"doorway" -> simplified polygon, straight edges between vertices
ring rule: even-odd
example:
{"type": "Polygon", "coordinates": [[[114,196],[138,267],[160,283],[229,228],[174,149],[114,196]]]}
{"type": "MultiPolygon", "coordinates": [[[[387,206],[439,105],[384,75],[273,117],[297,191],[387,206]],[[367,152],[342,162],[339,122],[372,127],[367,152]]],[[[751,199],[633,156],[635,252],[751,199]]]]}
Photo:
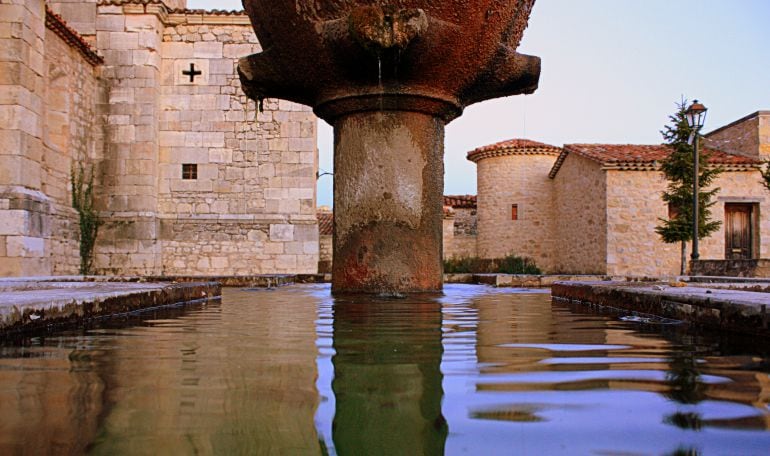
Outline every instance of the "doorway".
{"type": "Polygon", "coordinates": [[[742,203],[727,203],[725,206],[725,233],[726,237],[725,246],[725,258],[729,260],[746,259],[753,259],[753,231],[754,205],[742,203]]]}

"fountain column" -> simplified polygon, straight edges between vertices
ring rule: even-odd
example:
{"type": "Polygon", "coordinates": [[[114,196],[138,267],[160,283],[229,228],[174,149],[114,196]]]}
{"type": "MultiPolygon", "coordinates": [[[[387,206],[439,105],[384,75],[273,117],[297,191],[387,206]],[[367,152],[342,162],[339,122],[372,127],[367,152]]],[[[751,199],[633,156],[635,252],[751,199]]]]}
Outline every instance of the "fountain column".
{"type": "Polygon", "coordinates": [[[442,215],[444,126],[462,113],[465,106],[492,98],[535,92],[540,74],[540,58],[515,53],[535,0],[504,2],[497,0],[379,0],[375,2],[348,0],[321,2],[314,0],[243,0],[264,52],[240,59],[239,70],[244,92],[253,99],[281,98],[314,107],[314,112],[335,128],[334,231],[333,292],[393,293],[440,290],[442,286],[442,215]]]}
{"type": "Polygon", "coordinates": [[[440,117],[418,112],[371,111],[350,114],[335,120],[334,240],[333,290],[395,292],[406,290],[436,291],[442,288],[442,234],[443,154],[444,122],[440,117]]]}

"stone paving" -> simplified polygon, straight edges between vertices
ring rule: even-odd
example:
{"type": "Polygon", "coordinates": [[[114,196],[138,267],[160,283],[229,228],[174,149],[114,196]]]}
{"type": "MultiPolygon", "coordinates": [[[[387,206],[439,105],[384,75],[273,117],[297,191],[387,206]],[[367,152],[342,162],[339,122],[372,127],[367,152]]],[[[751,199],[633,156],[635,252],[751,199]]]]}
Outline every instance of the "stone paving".
{"type": "Polygon", "coordinates": [[[770,290],[770,278],[765,283],[757,281],[743,282],[736,278],[734,282],[715,283],[670,283],[607,281],[556,282],[552,288],[552,295],[556,298],[611,307],[679,320],[701,327],[738,333],[770,336],[770,316],[767,308],[770,304],[770,292],[748,290],[770,290]]]}
{"type": "Polygon", "coordinates": [[[163,282],[143,282],[138,279],[113,279],[97,278],[84,280],[74,277],[26,278],[0,279],[0,333],[38,330],[61,324],[76,325],[93,318],[130,312],[160,306],[216,297],[221,294],[220,284],[213,282],[197,282],[185,283],[163,282]]]}

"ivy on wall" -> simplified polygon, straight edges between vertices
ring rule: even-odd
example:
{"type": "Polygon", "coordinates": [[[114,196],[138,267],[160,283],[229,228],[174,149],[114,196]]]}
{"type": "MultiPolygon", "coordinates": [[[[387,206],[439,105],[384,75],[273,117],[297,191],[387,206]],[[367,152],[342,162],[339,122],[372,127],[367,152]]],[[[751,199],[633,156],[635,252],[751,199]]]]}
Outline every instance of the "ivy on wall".
{"type": "Polygon", "coordinates": [[[71,171],[72,201],[73,208],[77,211],[79,218],[80,240],[80,274],[87,275],[92,273],[94,247],[101,222],[94,207],[94,178],[93,167],[87,165],[82,162],[72,164],[71,171]]]}

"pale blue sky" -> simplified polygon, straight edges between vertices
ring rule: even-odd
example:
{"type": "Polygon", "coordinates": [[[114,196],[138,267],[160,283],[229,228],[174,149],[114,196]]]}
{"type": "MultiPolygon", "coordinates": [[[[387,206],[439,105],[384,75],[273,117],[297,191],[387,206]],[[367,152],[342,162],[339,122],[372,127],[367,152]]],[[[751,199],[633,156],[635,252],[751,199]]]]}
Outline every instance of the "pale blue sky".
{"type": "MultiPolygon", "coordinates": [[[[605,143],[661,143],[660,131],[680,97],[697,98],[709,108],[706,132],[758,110],[770,110],[770,0],[537,0],[519,52],[541,56],[543,62],[540,87],[534,95],[489,101],[469,107],[463,116],[447,126],[445,146],[445,194],[476,193],[476,166],[465,159],[465,154],[476,147],[502,140],[523,137],[559,146],[566,143],[592,142],[605,143]]],[[[321,169],[331,170],[332,144],[331,128],[321,122],[319,141],[321,169]]],[[[240,9],[240,1],[189,0],[190,8],[240,9]]],[[[319,204],[332,204],[331,178],[327,176],[319,180],[319,204]]]]}

